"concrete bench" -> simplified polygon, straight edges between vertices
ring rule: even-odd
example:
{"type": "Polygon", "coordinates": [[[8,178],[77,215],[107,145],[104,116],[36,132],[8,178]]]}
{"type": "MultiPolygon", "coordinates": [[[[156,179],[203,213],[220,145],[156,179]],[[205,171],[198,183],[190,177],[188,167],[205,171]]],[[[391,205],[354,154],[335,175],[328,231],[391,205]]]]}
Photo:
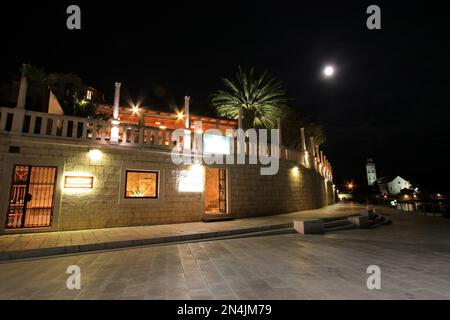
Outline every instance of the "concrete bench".
{"type": "Polygon", "coordinates": [[[304,234],[323,234],[324,232],[324,224],[323,220],[319,219],[303,219],[299,220],[294,220],[294,228],[297,233],[304,234]]]}
{"type": "Polygon", "coordinates": [[[369,225],[369,216],[367,215],[360,215],[356,216],[353,216],[347,217],[347,220],[351,222],[351,223],[355,225],[359,228],[367,228],[369,225]]]}

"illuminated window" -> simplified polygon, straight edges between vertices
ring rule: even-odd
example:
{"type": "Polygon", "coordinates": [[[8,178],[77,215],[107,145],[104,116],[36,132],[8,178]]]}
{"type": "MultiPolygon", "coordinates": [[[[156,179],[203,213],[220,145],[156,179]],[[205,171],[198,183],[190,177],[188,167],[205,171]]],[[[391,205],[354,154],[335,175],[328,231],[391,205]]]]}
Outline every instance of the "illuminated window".
{"type": "Polygon", "coordinates": [[[86,98],[87,100],[91,100],[92,98],[92,94],[94,93],[90,90],[87,90],[86,94],[86,98]]]}
{"type": "Polygon", "coordinates": [[[158,198],[158,180],[159,176],[157,171],[142,171],[126,170],[125,191],[125,198],[158,198]]]}

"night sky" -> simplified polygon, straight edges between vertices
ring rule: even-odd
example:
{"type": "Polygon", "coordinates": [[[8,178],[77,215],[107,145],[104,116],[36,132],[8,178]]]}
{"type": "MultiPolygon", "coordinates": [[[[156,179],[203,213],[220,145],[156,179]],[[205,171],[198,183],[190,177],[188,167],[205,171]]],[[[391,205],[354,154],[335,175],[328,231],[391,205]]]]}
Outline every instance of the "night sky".
{"type": "Polygon", "coordinates": [[[140,97],[145,99],[145,104],[168,110],[175,104],[181,105],[184,95],[191,95],[191,113],[209,113],[209,94],[222,87],[221,76],[233,75],[239,65],[262,71],[266,69],[284,85],[292,107],[297,108],[324,126],[328,139],[323,148],[334,166],[336,183],[348,178],[365,183],[365,162],[368,157],[376,159],[378,176],[399,175],[423,186],[443,192],[450,189],[447,156],[450,137],[448,122],[450,111],[450,11],[445,2],[380,1],[310,1],[242,1],[135,1],[89,1],[61,1],[3,4],[0,15],[1,49],[0,71],[4,75],[17,71],[22,62],[30,62],[50,72],[75,72],[87,83],[104,92],[108,101],[112,101],[115,80],[122,82],[124,101],[128,97],[135,101],[140,97]],[[79,4],[82,11],[82,31],[69,31],[66,27],[66,9],[69,4],[79,4]],[[366,7],[371,4],[379,4],[382,12],[382,29],[374,31],[366,29],[366,7]],[[337,73],[333,79],[322,80],[321,71],[327,62],[336,65],[337,73]]]}

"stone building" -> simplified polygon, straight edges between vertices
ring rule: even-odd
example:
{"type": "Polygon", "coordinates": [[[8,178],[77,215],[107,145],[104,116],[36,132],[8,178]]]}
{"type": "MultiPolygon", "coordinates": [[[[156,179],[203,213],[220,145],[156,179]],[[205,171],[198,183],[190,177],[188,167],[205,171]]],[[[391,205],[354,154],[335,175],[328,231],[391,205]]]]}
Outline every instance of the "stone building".
{"type": "MultiPolygon", "coordinates": [[[[22,77],[17,106],[13,108],[0,107],[0,220],[0,233],[51,231],[176,223],[209,220],[216,217],[233,218],[278,214],[326,206],[334,202],[331,166],[324,155],[313,142],[307,147],[302,129],[303,145],[301,150],[289,150],[281,146],[270,155],[279,159],[279,169],[276,175],[261,175],[262,164],[250,164],[249,159],[268,152],[248,143],[242,148],[236,147],[236,157],[241,153],[247,161],[243,164],[206,164],[206,158],[215,156],[201,152],[201,162],[194,164],[175,164],[171,154],[180,142],[172,139],[172,134],[180,121],[188,134],[181,143],[184,147],[191,138],[191,120],[196,117],[189,114],[189,99],[185,102],[184,114],[147,114],[132,121],[133,112],[119,111],[120,84],[116,85],[116,94],[110,121],[105,121],[25,110],[26,77],[22,77]]],[[[220,131],[237,126],[235,121],[206,118],[205,127],[214,127],[220,131]]],[[[235,147],[236,138],[224,136],[223,140],[235,147]]],[[[221,142],[215,138],[214,146],[221,142]]]]}

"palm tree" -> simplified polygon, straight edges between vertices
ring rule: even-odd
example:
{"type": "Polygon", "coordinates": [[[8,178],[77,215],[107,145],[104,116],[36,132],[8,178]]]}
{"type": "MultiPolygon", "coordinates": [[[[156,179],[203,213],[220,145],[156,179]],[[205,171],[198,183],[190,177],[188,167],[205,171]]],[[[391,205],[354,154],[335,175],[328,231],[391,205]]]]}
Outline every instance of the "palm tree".
{"type": "Polygon", "coordinates": [[[253,68],[248,72],[245,72],[239,67],[234,79],[222,78],[227,90],[220,90],[213,94],[211,101],[219,116],[231,119],[237,119],[239,114],[239,109],[242,108],[243,120],[243,124],[244,128],[254,127],[275,128],[277,123],[277,119],[281,118],[285,115],[286,103],[285,93],[281,88],[281,83],[272,78],[265,72],[259,76],[255,75],[253,68]]]}

